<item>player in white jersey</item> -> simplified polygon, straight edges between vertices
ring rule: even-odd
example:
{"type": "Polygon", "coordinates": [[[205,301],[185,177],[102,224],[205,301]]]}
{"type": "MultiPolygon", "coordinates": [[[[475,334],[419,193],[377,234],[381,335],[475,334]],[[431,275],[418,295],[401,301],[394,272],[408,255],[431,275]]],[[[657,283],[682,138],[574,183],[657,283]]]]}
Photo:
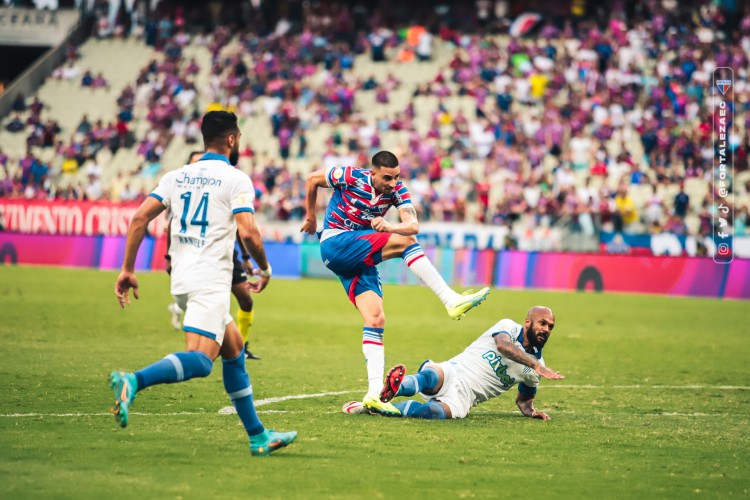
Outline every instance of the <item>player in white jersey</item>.
{"type": "Polygon", "coordinates": [[[110,383],[115,395],[114,415],[121,428],[128,425],[129,409],[138,392],[153,385],[179,382],[210,375],[215,357],[222,356],[224,386],[249,436],[251,455],[266,455],[291,443],[296,437],[296,432],[281,433],[265,429],[254,408],[252,387],[246,370],[243,340],[229,313],[233,264],[232,256],[237,232],[261,270],[261,279],[249,285],[256,292],[263,291],[271,278],[271,268],[266,257],[260,233],[254,219],[254,188],[248,176],[232,166],[230,158],[238,155],[240,134],[235,114],[223,111],[214,111],[204,115],[201,127],[206,153],[196,162],[164,175],[157,187],[138,209],[128,229],[124,262],[114,290],[122,307],[130,303],[129,290],[138,298],[138,285],[134,270],[137,251],[145,235],[147,224],[166,209],[172,209],[170,254],[172,258],[171,292],[185,312],[183,327],[186,337],[186,350],[168,355],[163,359],[135,373],[119,371],[110,373],[110,383]]]}
{"type": "MultiPolygon", "coordinates": [[[[565,378],[557,372],[546,367],[541,353],[555,325],[555,317],[548,307],[537,306],[530,309],[523,325],[504,319],[495,324],[457,356],[444,363],[424,362],[416,375],[404,376],[406,370],[403,365],[397,365],[388,372],[385,385],[380,395],[381,401],[388,401],[398,396],[412,396],[419,393],[428,401],[424,404],[414,400],[401,401],[395,404],[404,417],[434,419],[465,418],[473,406],[500,395],[517,385],[518,391],[516,402],[524,416],[546,420],[551,418],[544,413],[535,410],[533,403],[540,377],[558,380],[565,378]]],[[[344,413],[373,413],[373,408],[366,408],[356,401],[344,405],[344,413]]]]}

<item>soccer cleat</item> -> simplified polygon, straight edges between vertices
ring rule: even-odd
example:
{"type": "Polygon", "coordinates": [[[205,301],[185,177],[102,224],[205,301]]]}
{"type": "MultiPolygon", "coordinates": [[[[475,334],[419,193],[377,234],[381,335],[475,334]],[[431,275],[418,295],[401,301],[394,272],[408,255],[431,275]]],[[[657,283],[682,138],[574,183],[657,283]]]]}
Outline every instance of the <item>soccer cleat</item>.
{"type": "Polygon", "coordinates": [[[267,456],[272,452],[287,446],[296,440],[297,435],[297,431],[285,432],[277,432],[271,429],[266,429],[261,434],[250,437],[251,456],[267,456]]]}
{"type": "Polygon", "coordinates": [[[472,290],[468,290],[462,294],[462,296],[458,303],[454,304],[452,307],[448,307],[447,310],[450,318],[453,319],[459,320],[470,310],[478,305],[485,300],[490,291],[489,287],[486,287],[475,293],[472,290]]]}
{"type": "Polygon", "coordinates": [[[371,412],[366,408],[362,402],[358,401],[350,401],[345,403],[342,408],[342,412],[348,414],[371,414],[371,412]]]}
{"type": "Polygon", "coordinates": [[[129,414],[129,408],[136,396],[137,386],[136,376],[132,373],[121,371],[111,372],[109,379],[110,386],[113,390],[115,398],[115,402],[111,411],[114,415],[117,423],[124,429],[128,424],[129,414]]]}
{"type": "Polygon", "coordinates": [[[249,351],[248,347],[248,343],[247,341],[244,345],[245,353],[245,359],[257,360],[261,360],[261,357],[258,356],[249,351]]]}
{"type": "Polygon", "coordinates": [[[175,330],[181,330],[181,321],[182,311],[176,303],[172,303],[167,306],[167,308],[171,314],[171,324],[175,330]]]}
{"type": "Polygon", "coordinates": [[[386,402],[387,403],[382,402],[376,397],[366,395],[362,402],[367,411],[385,416],[394,417],[401,417],[401,412],[393,404],[386,402]]]}
{"type": "Polygon", "coordinates": [[[388,372],[385,378],[385,383],[383,388],[380,393],[379,397],[381,402],[387,403],[397,396],[399,390],[405,374],[406,370],[405,366],[402,363],[391,368],[388,372]]]}

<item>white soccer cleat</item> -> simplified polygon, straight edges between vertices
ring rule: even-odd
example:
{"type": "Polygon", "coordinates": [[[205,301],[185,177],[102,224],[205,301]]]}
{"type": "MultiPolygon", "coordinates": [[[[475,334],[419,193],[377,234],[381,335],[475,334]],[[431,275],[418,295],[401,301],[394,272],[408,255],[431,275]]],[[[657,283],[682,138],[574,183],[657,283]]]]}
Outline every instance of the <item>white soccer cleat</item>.
{"type": "Polygon", "coordinates": [[[342,408],[342,412],[348,414],[365,414],[369,412],[362,402],[358,401],[350,401],[345,403],[342,408]]]}
{"type": "Polygon", "coordinates": [[[180,330],[182,325],[181,326],[183,312],[176,303],[170,303],[167,308],[171,315],[171,324],[175,330],[180,330]]]}

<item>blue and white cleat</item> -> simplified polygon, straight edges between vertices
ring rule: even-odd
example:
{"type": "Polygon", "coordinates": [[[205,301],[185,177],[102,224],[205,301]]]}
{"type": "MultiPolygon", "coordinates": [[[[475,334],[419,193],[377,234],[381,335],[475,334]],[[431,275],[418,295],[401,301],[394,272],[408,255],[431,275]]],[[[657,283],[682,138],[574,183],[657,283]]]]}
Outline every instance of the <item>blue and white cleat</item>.
{"type": "Polygon", "coordinates": [[[115,371],[110,374],[109,381],[110,386],[113,390],[115,398],[115,402],[111,411],[120,427],[124,428],[128,425],[129,415],[129,408],[136,396],[137,388],[137,381],[135,375],[132,373],[121,371],[115,371]]]}

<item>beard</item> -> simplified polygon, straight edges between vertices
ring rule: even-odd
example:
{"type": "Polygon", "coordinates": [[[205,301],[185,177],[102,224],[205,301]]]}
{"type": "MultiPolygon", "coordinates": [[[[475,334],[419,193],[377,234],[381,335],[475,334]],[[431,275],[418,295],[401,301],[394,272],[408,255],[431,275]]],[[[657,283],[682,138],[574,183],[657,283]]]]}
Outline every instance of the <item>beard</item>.
{"type": "Polygon", "coordinates": [[[228,159],[231,165],[236,167],[238,163],[239,157],[239,148],[237,147],[233,149],[230,152],[228,159]]]}
{"type": "Polygon", "coordinates": [[[532,346],[540,350],[545,344],[547,340],[539,336],[535,329],[530,328],[528,334],[529,341],[532,346]]]}

